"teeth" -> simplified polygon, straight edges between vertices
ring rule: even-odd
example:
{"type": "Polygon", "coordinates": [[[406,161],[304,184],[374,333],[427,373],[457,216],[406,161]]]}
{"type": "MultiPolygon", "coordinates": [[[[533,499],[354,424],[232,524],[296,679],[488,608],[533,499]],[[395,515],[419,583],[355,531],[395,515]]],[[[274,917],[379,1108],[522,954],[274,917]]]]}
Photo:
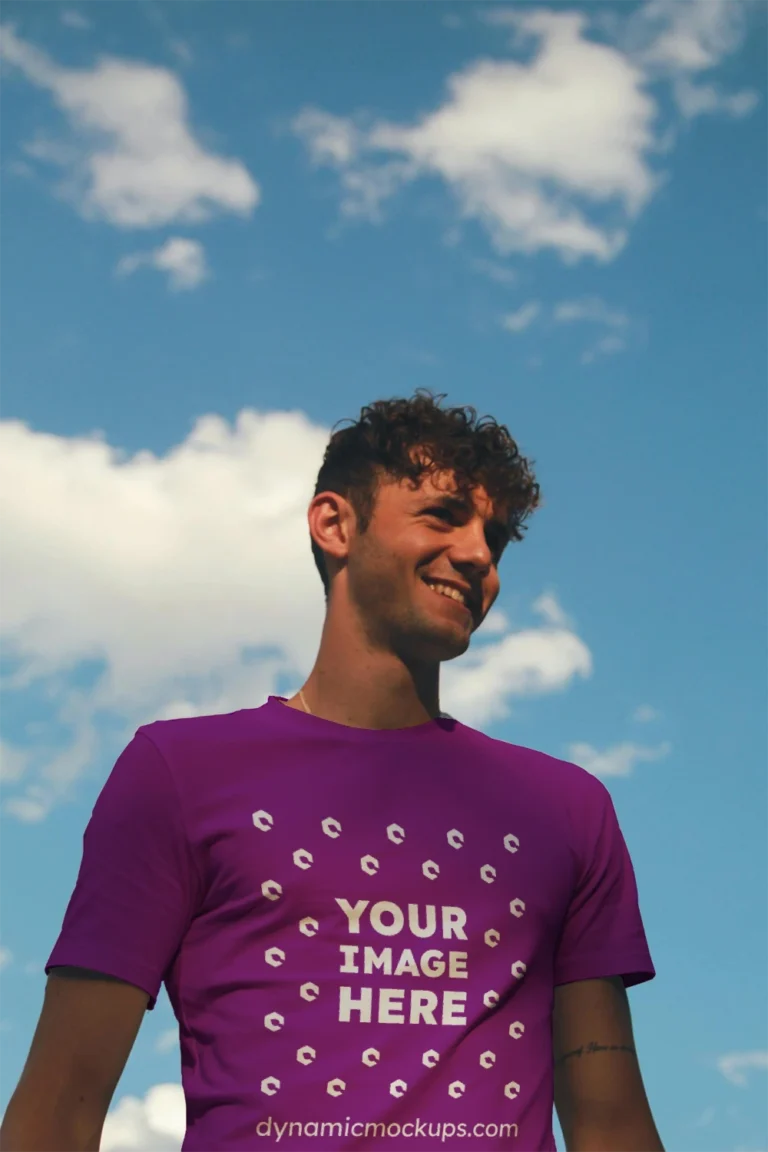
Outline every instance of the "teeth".
{"type": "Polygon", "coordinates": [[[424,582],[432,589],[441,594],[449,596],[454,599],[458,600],[460,603],[465,604],[465,597],[459,590],[443,584],[437,583],[424,582]]]}

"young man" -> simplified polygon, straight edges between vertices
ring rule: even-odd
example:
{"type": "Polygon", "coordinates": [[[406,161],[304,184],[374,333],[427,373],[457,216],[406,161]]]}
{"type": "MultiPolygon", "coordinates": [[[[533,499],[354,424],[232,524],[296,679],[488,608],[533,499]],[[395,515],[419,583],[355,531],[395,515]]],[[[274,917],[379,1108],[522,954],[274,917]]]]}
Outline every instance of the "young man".
{"type": "Polygon", "coordinates": [[[313,554],[326,591],[327,611],[316,664],[298,695],[227,715],[157,722],[141,728],[113,767],[86,829],[81,871],[49,963],[45,1002],[26,1066],[4,1120],[3,1149],[98,1149],[103,1121],[141,1022],[164,981],[179,1024],[189,1152],[373,1149],[553,1149],[553,1100],[572,1152],[655,1152],[662,1149],[640,1076],[625,988],[653,978],[630,859],[606,787],[577,766],[482,734],[443,714],[439,705],[439,664],[462,655],[499,594],[498,562],[539,501],[539,487],[506,428],[420,394],[364,407],[357,423],[331,437],[308,514],[313,554]]]}

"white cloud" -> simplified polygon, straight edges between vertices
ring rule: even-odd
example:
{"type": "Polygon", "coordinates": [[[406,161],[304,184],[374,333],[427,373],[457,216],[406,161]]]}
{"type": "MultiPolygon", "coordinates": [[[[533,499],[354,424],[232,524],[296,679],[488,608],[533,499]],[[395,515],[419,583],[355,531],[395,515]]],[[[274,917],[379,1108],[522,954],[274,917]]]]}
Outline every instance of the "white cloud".
{"type": "Polygon", "coordinates": [[[66,26],[76,30],[85,31],[92,28],[92,23],[78,11],[73,9],[66,9],[61,12],[60,17],[61,23],[66,26]]]}
{"type": "Polygon", "coordinates": [[[643,723],[651,722],[659,718],[659,712],[650,705],[639,705],[632,714],[632,720],[636,722],[643,723]]]}
{"type": "Polygon", "coordinates": [[[719,112],[738,120],[751,113],[759,104],[759,96],[755,91],[745,90],[730,94],[724,94],[714,85],[695,85],[684,78],[674,84],[675,98],[682,114],[689,119],[702,114],[719,112]]]}
{"type": "Polygon", "coordinates": [[[13,956],[11,951],[7,947],[0,945],[0,970],[8,966],[12,962],[13,956]]]}
{"type": "Polygon", "coordinates": [[[497,283],[504,285],[511,285],[517,282],[518,277],[515,270],[505,265],[492,260],[479,258],[471,261],[471,266],[473,270],[487,277],[497,283]]]}
{"type": "Polygon", "coordinates": [[[218,211],[248,215],[259,202],[259,187],[240,160],[227,159],[206,149],[196,140],[189,125],[186,93],[174,73],[164,68],[104,56],[92,69],[68,69],[57,64],[45,53],[19,38],[8,24],[0,29],[0,59],[17,68],[28,81],[48,91],[72,128],[72,141],[36,155],[65,168],[65,179],[58,192],[74,203],[85,217],[102,219],[121,227],[156,227],[180,221],[200,222],[218,211]]]}
{"type": "Polygon", "coordinates": [[[304,108],[292,123],[295,133],[304,140],[313,164],[334,167],[342,184],[342,214],[381,222],[384,202],[405,185],[421,177],[439,177],[453,193],[462,219],[479,221],[500,253],[552,250],[568,263],[586,257],[609,262],[623,249],[630,226],[661,182],[651,164],[673,141],[659,85],[666,85],[684,118],[716,111],[735,117],[747,115],[759,99],[754,92],[722,93],[713,83],[694,83],[694,78],[716,67],[743,43],[746,6],[741,0],[652,0],[629,13],[577,12],[539,6],[506,6],[481,13],[481,19],[511,32],[511,58],[478,59],[448,77],[443,102],[414,122],[386,122],[361,113],[345,117],[315,107],[304,108]]]}
{"type": "Polygon", "coordinates": [[[602,357],[618,353],[622,351],[626,348],[626,342],[624,338],[615,334],[610,334],[601,337],[589,348],[584,351],[581,357],[582,364],[589,364],[602,357]]]}
{"type": "Polygon", "coordinates": [[[182,63],[187,64],[193,63],[194,59],[194,54],[191,48],[187,42],[180,38],[175,37],[170,40],[169,47],[174,56],[182,63]]]}
{"type": "Polygon", "coordinates": [[[169,285],[172,290],[190,290],[198,286],[206,279],[208,272],[204,248],[200,242],[180,237],[172,237],[159,247],[149,252],[135,253],[124,257],[119,261],[116,271],[119,276],[129,275],[142,267],[150,267],[168,274],[169,285]]]}
{"type": "Polygon", "coordinates": [[[747,1087],[747,1071],[755,1069],[768,1070],[768,1050],[752,1050],[746,1051],[729,1053],[722,1056],[717,1060],[717,1067],[724,1077],[732,1084],[739,1087],[747,1087]]]}
{"type": "Polygon", "coordinates": [[[627,330],[630,324],[629,318],[624,312],[610,307],[599,297],[591,296],[561,302],[554,307],[552,316],[556,323],[585,323],[602,326],[611,330],[598,338],[582,353],[581,364],[589,364],[599,358],[623,351],[626,347],[626,337],[618,334],[627,330]]]}
{"type": "Polygon", "coordinates": [[[5,783],[17,780],[24,774],[27,758],[25,750],[10,745],[3,740],[0,744],[0,780],[5,783]]]}
{"type": "Polygon", "coordinates": [[[510,630],[511,625],[507,614],[501,609],[496,607],[491,610],[483,623],[482,630],[483,637],[484,635],[504,633],[510,630]]]}
{"type": "Polygon", "coordinates": [[[598,296],[584,296],[574,300],[564,300],[553,309],[553,318],[556,324],[588,324],[597,325],[610,330],[591,343],[581,356],[581,364],[591,364],[601,356],[612,356],[626,349],[626,339],[624,333],[630,324],[630,317],[624,312],[611,307],[598,296]]]}
{"type": "Polygon", "coordinates": [[[186,1127],[186,1107],[182,1087],[178,1084],[166,1083],[153,1086],[143,1099],[133,1096],[123,1096],[114,1108],[109,1111],[104,1124],[100,1146],[102,1152],[179,1152],[184,1138],[186,1127]]]}
{"type": "Polygon", "coordinates": [[[540,304],[536,301],[531,301],[521,306],[517,310],[502,317],[501,321],[502,327],[509,331],[517,333],[522,332],[530,326],[540,313],[540,304]]]}
{"type": "Polygon", "coordinates": [[[291,123],[291,130],[304,141],[313,167],[330,166],[339,172],[343,190],[341,209],[344,216],[379,223],[383,219],[382,204],[397,191],[400,186],[416,174],[416,166],[412,163],[397,161],[378,163],[362,160],[361,155],[366,145],[366,133],[351,120],[313,108],[305,108],[291,123]]]}
{"type": "Polygon", "coordinates": [[[615,328],[623,328],[627,326],[629,320],[626,314],[620,311],[611,309],[600,297],[584,297],[579,299],[563,301],[554,307],[553,315],[555,322],[591,322],[615,328]]]}
{"type": "Polygon", "coordinates": [[[313,108],[305,108],[292,122],[292,130],[303,139],[308,149],[311,162],[318,166],[326,164],[343,166],[349,164],[357,155],[363,143],[363,134],[350,120],[313,108]]]}
{"type": "Polygon", "coordinates": [[[534,602],[532,606],[534,611],[541,615],[546,619],[548,623],[560,627],[572,627],[572,623],[568,618],[556,597],[553,593],[548,592],[540,595],[534,602]]]}
{"type": "Polygon", "coordinates": [[[330,164],[340,171],[347,198],[353,178],[369,188],[375,174],[387,174],[375,197],[377,212],[384,197],[415,176],[439,175],[453,191],[463,216],[481,221],[499,252],[553,250],[569,261],[586,256],[609,261],[624,245],[627,224],[647,202],[655,187],[647,156],[654,145],[654,102],[643,88],[643,72],[616,48],[586,37],[586,18],[581,14],[540,9],[516,13],[517,30],[539,46],[530,61],[479,60],[449,77],[444,104],[411,125],[340,118],[318,109],[304,109],[292,126],[306,143],[314,164],[330,164]],[[589,217],[595,207],[603,212],[600,221],[589,217]],[[383,156],[391,159],[378,168],[383,156]]]}
{"type": "Polygon", "coordinates": [[[161,1054],[165,1054],[178,1048],[179,1044],[179,1034],[178,1027],[172,1027],[161,1033],[157,1038],[155,1044],[155,1050],[161,1054]]]}
{"type": "Polygon", "coordinates": [[[442,707],[461,721],[480,726],[505,719],[510,714],[505,696],[529,696],[561,691],[568,687],[576,677],[588,678],[592,671],[591,654],[582,640],[570,630],[556,627],[545,627],[536,629],[524,629],[506,636],[494,644],[485,644],[469,650],[460,660],[448,664],[443,672],[442,707]]]}
{"type": "Polygon", "coordinates": [[[709,0],[705,3],[694,0],[651,0],[638,8],[628,25],[628,42],[635,54],[645,65],[671,69],[676,72],[697,72],[712,69],[740,46],[744,38],[746,7],[740,0],[709,0]]]}
{"type": "Polygon", "coordinates": [[[688,0],[651,0],[638,8],[628,22],[625,37],[628,50],[646,72],[650,80],[663,78],[671,82],[673,99],[682,115],[688,119],[702,114],[719,112],[737,119],[746,115],[756,107],[759,100],[758,93],[744,90],[733,94],[723,93],[712,83],[696,84],[690,77],[714,70],[743,44],[750,8],[741,0],[710,0],[695,2],[688,0]]]}
{"type": "MultiPolygon", "coordinates": [[[[160,716],[229,711],[265,700],[281,675],[299,686],[313,664],[325,616],[322,588],[310,551],[306,512],[329,433],[299,412],[242,412],[233,426],[214,414],[200,418],[186,440],[159,456],[145,450],[128,457],[97,437],[66,438],[34,431],[18,421],[0,422],[0,517],[4,525],[3,645],[10,672],[4,687],[8,709],[14,691],[44,691],[50,700],[57,739],[47,741],[45,729],[27,749],[27,767],[4,807],[21,820],[38,820],[73,789],[82,770],[99,759],[104,722],[128,739],[137,725],[160,716]],[[75,688],[70,676],[86,660],[94,670],[89,689],[75,688]],[[60,747],[60,728],[70,733],[69,744],[60,747]]],[[[469,652],[443,669],[443,706],[451,715],[477,726],[505,717],[510,696],[561,691],[593,669],[588,648],[571,629],[550,623],[510,633],[504,615],[496,613],[488,629],[482,629],[469,652]]]]}
{"type": "Polygon", "coordinates": [[[600,751],[588,743],[572,743],[568,749],[568,758],[597,777],[625,777],[632,773],[637,763],[660,760],[670,752],[672,746],[668,743],[664,743],[655,748],[652,748],[625,742],[600,751]]]}

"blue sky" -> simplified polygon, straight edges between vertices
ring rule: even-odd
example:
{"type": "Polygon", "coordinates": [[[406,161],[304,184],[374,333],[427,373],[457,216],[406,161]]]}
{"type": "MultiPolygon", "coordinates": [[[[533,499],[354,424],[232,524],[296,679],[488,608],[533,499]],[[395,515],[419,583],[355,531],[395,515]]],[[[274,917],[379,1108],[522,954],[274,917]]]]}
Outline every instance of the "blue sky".
{"type": "MultiPolygon", "coordinates": [[[[138,725],[153,718],[260,705],[270,692],[292,694],[312,668],[324,605],[307,538],[305,511],[330,427],[374,399],[428,387],[503,421],[535,464],[545,503],[502,564],[502,596],[467,654],[443,669],[443,708],[495,736],[580,762],[609,786],[633,857],[657,979],[631,993],[641,1065],[668,1152],[765,1152],[768,999],[766,995],[766,7],[733,0],[577,5],[132,3],[4,4],[2,28],[3,404],[0,496],[4,517],[2,865],[2,1109],[21,1071],[40,1007],[48,958],[78,871],[84,826],[114,758],[138,725]]],[[[166,996],[144,1024],[113,1102],[104,1149],[179,1148],[179,1060],[166,996]]]]}

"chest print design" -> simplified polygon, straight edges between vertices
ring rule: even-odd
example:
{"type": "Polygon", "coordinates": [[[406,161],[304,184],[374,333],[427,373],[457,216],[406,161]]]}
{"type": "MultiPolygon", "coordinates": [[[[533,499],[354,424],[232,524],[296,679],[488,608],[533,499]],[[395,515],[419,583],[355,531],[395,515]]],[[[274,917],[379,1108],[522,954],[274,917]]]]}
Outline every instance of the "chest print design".
{"type": "MultiPolygon", "coordinates": [[[[410,976],[422,983],[445,977],[456,981],[468,979],[469,953],[460,946],[466,939],[467,912],[459,906],[410,903],[404,906],[389,900],[350,899],[336,895],[335,903],[345,916],[350,942],[339,945],[339,974],[363,979],[338,985],[338,1022],[389,1025],[425,1024],[447,1027],[467,1025],[467,991],[445,987],[439,992],[426,987],[394,988],[366,986],[364,979],[376,971],[386,976],[410,976]],[[411,947],[382,943],[380,948],[353,942],[363,923],[383,938],[394,938],[405,932],[412,938],[411,947]],[[437,937],[441,945],[421,949],[418,942],[437,937]]],[[[255,830],[265,833],[275,830],[275,818],[262,808],[251,815],[255,830]]],[[[263,897],[276,902],[284,896],[283,883],[269,877],[260,884],[263,897]]],[[[491,1073],[498,1063],[505,1067],[504,1053],[485,1050],[479,1057],[479,1066],[491,1073]]],[[[291,962],[284,949],[273,946],[264,951],[265,963],[275,968],[291,962]]],[[[302,1044],[296,1051],[296,1064],[307,1066],[323,1056],[310,1044],[302,1044]]],[[[293,865],[305,872],[316,864],[312,852],[298,847],[292,854],[293,865]]],[[[379,874],[380,861],[370,853],[355,861],[355,866],[369,877],[379,874]]],[[[335,840],[343,836],[342,822],[330,816],[319,822],[324,835],[335,840]]],[[[478,887],[497,882],[497,867],[484,863],[476,874],[478,887]]],[[[404,827],[394,821],[386,827],[386,837],[394,845],[402,845],[408,836],[404,827]]],[[[297,995],[310,1002],[323,995],[323,989],[311,981],[297,986],[297,995]]],[[[275,1033],[285,1026],[284,1014],[273,1010],[264,1017],[264,1028],[275,1033]]],[[[382,1054],[376,1047],[366,1047],[361,1053],[361,1067],[379,1066],[382,1054]]],[[[446,831],[446,845],[458,852],[465,847],[465,836],[459,828],[446,831]]],[[[503,938],[498,926],[484,928],[481,939],[488,948],[496,948],[503,938]]],[[[348,1089],[345,1080],[331,1075],[325,1087],[329,1097],[339,1097],[348,1089]]],[[[317,920],[308,916],[297,922],[300,933],[314,938],[321,930],[317,920]]],[[[278,1076],[266,1076],[260,1084],[262,1094],[273,1097],[283,1086],[278,1076]]],[[[521,1085],[514,1080],[498,1085],[501,1096],[513,1101],[522,1093],[521,1085]]],[[[525,915],[526,903],[520,896],[509,901],[509,916],[517,921],[525,915]]],[[[444,1085],[448,1099],[461,1099],[467,1086],[459,1079],[444,1085]]],[[[440,875],[440,862],[428,859],[421,864],[422,875],[432,881],[440,875]]],[[[527,971],[526,961],[518,958],[511,963],[510,974],[515,981],[523,981],[527,971]]],[[[405,1096],[409,1085],[399,1077],[389,1083],[389,1094],[396,1099],[405,1096]]],[[[514,856],[521,848],[519,837],[510,832],[503,836],[503,848],[514,856]]],[[[438,1066],[441,1054],[432,1047],[423,1052],[421,1062],[428,1069],[438,1066]]],[[[506,1029],[511,1042],[521,1039],[525,1031],[525,1021],[515,1020],[506,1029]]],[[[490,988],[481,995],[484,1009],[495,1009],[501,994],[490,988]]]]}

